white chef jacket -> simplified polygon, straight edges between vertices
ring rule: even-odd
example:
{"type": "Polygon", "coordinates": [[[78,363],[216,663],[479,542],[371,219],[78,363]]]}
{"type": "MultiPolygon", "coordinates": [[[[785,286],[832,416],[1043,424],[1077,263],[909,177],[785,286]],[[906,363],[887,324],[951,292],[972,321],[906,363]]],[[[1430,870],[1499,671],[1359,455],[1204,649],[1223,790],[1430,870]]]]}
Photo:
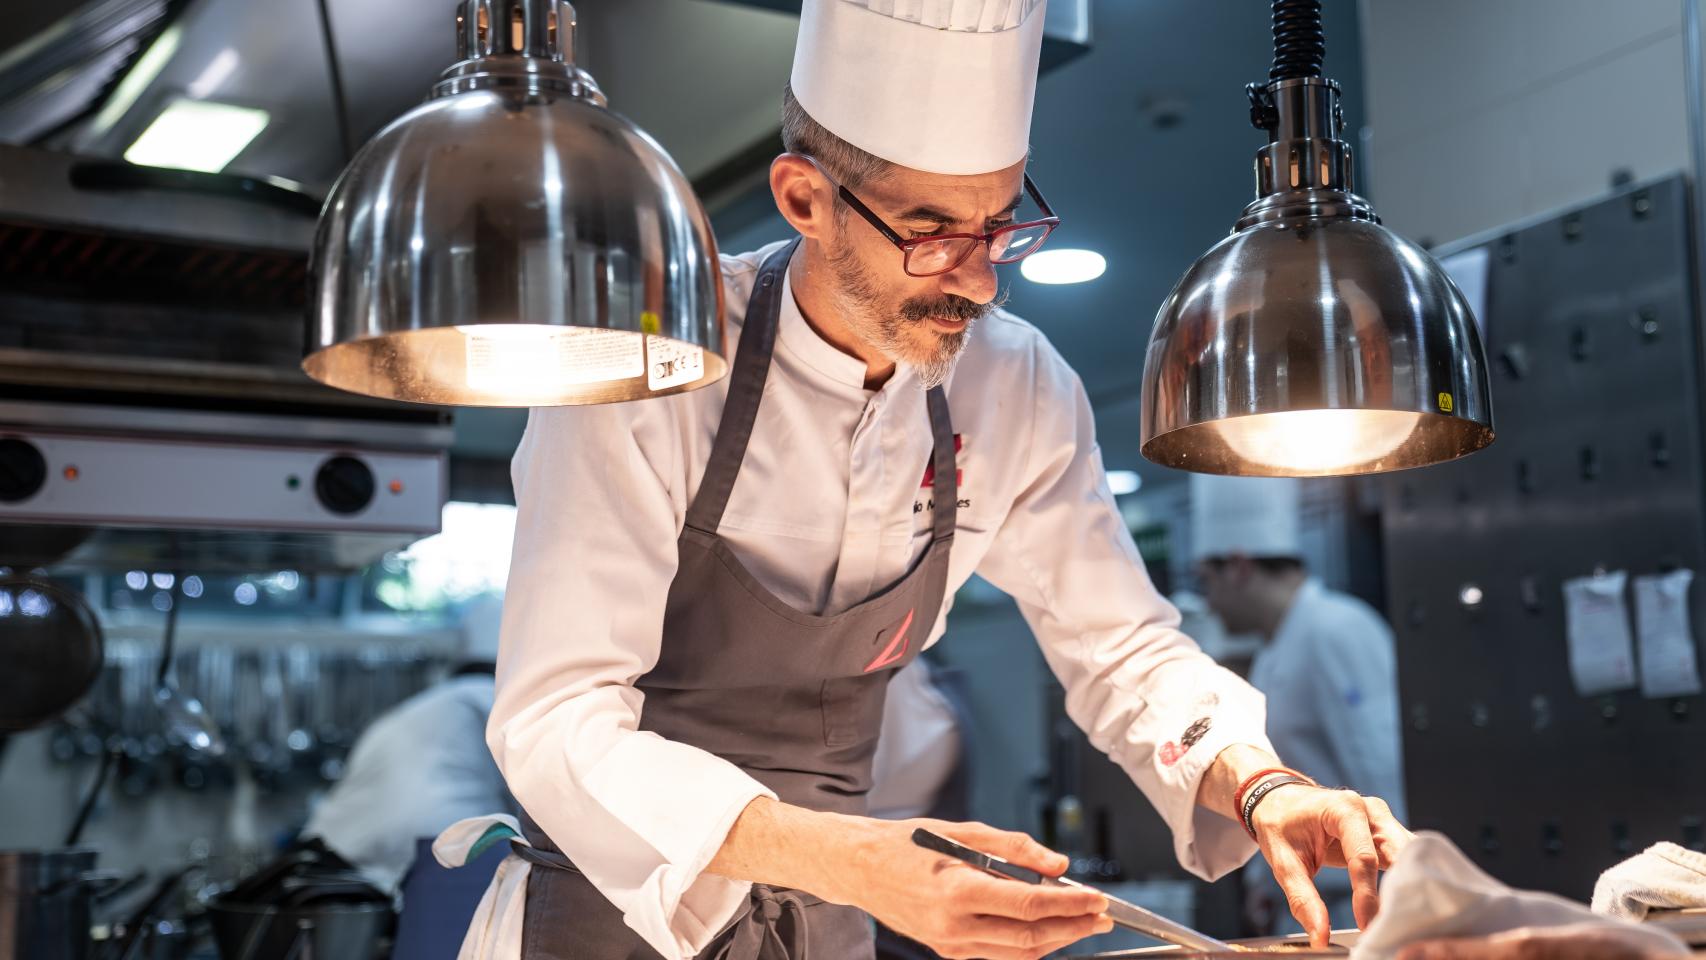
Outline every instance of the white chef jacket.
{"type": "Polygon", "coordinates": [[[1356,598],[1326,589],[1312,578],[1299,588],[1272,640],[1255,655],[1249,677],[1273,707],[1267,730],[1281,760],[1329,787],[1346,787],[1387,801],[1400,821],[1405,819],[1400,723],[1393,633],[1375,610],[1356,598]]]}
{"type": "Polygon", "coordinates": [[[871,786],[866,798],[870,816],[898,820],[924,816],[935,806],[938,796],[953,775],[961,758],[962,740],[953,706],[933,683],[929,662],[919,657],[895,673],[886,689],[881,730],[872,763],[871,786]]]}
{"type": "MultiPolygon", "coordinates": [[[[666,595],[677,566],[677,538],[710,453],[727,390],[726,381],[686,394],[631,403],[534,409],[511,468],[519,509],[488,742],[518,801],[637,932],[666,958],[695,956],[745,902],[749,885],[703,873],[746,804],[770,791],[735,766],[707,752],[636,729],[645,700],[634,684],[658,662],[666,595]]],[[[1177,632],[1178,614],[1153,588],[1107,487],[1088,402],[1079,380],[1036,328],[1000,310],[978,323],[946,387],[956,433],[961,437],[958,523],[947,587],[949,596],[976,571],[1015,598],[1067,693],[1066,710],[1098,746],[1124,767],[1170,824],[1181,864],[1207,878],[1241,865],[1256,849],[1236,823],[1194,806],[1199,777],[1223,747],[1243,742],[1266,748],[1263,698],[1177,632]],[[1186,750],[1184,732],[1205,715],[1213,726],[1186,750]]],[[[922,482],[933,444],[921,384],[903,364],[879,391],[865,390],[866,365],[815,335],[784,285],[776,348],[753,436],[719,531],[768,590],[802,610],[831,615],[863,601],[903,575],[930,541],[929,489],[922,482]]],[[[722,261],[730,346],[735,345],[757,268],[780,244],[722,261]]],[[[930,644],[942,635],[949,599],[930,632],[930,644]]]]}
{"type": "Polygon", "coordinates": [[[319,837],[382,889],[393,892],[415,858],[417,839],[436,836],[451,824],[470,817],[512,810],[513,802],[482,737],[494,698],[492,676],[471,675],[447,680],[409,698],[374,721],[354,744],[344,775],[316,807],[302,834],[319,837]]]}
{"type": "MultiPolygon", "coordinates": [[[[1390,628],[1372,608],[1354,597],[1326,589],[1312,578],[1299,588],[1271,642],[1259,650],[1251,664],[1250,679],[1273,706],[1268,730],[1280,759],[1328,787],[1347,787],[1387,802],[1400,822],[1406,821],[1394,641],[1390,628]]],[[[1355,927],[1349,875],[1343,868],[1327,868],[1314,878],[1336,928],[1355,927]]],[[[1284,896],[1270,870],[1253,863],[1246,871],[1244,885],[1264,891],[1280,907],[1276,934],[1300,932],[1302,927],[1283,910],[1284,896]]]]}

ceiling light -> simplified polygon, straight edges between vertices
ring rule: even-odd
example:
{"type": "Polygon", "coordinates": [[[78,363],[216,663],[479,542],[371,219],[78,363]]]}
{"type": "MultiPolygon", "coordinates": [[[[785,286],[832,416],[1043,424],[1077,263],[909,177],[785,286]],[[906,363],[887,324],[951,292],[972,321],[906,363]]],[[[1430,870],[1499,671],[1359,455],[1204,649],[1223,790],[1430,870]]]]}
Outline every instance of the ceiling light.
{"type": "Polygon", "coordinates": [[[1106,260],[1101,254],[1090,250],[1068,248],[1064,249],[1044,249],[1020,261],[1021,272],[1024,277],[1032,282],[1046,284],[1069,284],[1086,282],[1100,277],[1106,270],[1106,260]]]}
{"type": "Polygon", "coordinates": [[[124,159],[138,165],[183,169],[214,173],[222,171],[269,124],[267,111],[207,101],[177,99],[162,112],[124,153],[124,159]]]}
{"type": "Polygon", "coordinates": [[[1117,496],[1134,493],[1141,488],[1141,476],[1134,471],[1124,470],[1108,470],[1107,475],[1107,481],[1111,492],[1117,496]]]}
{"type": "Polygon", "coordinates": [[[1252,117],[1272,141],[1256,155],[1258,198],[1248,206],[1230,234],[1193,264],[1162,305],[1149,338],[1143,381],[1142,453],[1155,463],[1203,473],[1287,476],[1322,476],[1381,472],[1451,460],[1487,446],[1494,436],[1484,349],[1471,309],[1454,283],[1426,252],[1382,227],[1370,204],[1353,192],[1350,148],[1343,140],[1338,84],[1321,76],[1324,53],[1319,0],[1274,0],[1275,61],[1267,84],[1251,84],[1252,117]]]}
{"type": "Polygon", "coordinates": [[[677,393],[710,384],[726,374],[721,277],[708,218],[681,171],[652,138],[606,106],[606,98],[589,75],[573,65],[575,14],[563,0],[463,0],[456,23],[462,59],[443,73],[429,99],[377,134],[349,163],[326,202],[314,248],[310,349],[303,368],[318,381],[352,392],[402,400],[472,406],[536,406],[611,402],[677,393]]]}
{"type": "Polygon", "coordinates": [[[231,76],[240,64],[240,56],[233,48],[226,48],[216,55],[195,79],[186,87],[186,91],[193,99],[202,99],[216,92],[231,76]]]}

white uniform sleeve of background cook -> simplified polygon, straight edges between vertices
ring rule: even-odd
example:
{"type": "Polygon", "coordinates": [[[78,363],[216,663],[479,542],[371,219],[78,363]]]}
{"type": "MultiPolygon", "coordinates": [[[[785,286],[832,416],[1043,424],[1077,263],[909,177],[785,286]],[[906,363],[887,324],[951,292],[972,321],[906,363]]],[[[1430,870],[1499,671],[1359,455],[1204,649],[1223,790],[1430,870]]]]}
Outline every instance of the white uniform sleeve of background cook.
{"type": "Polygon", "coordinates": [[[1346,787],[1387,802],[1399,822],[1407,822],[1402,763],[1400,716],[1396,678],[1394,642],[1389,628],[1370,612],[1346,604],[1330,611],[1326,620],[1306,627],[1314,632],[1308,648],[1311,659],[1304,669],[1316,688],[1312,704],[1297,704],[1298,709],[1313,709],[1343,782],[1323,784],[1329,787],[1346,787]]]}
{"type": "Polygon", "coordinates": [[[707,752],[637,730],[644,696],[632,685],[657,662],[667,593],[677,565],[678,526],[685,494],[665,480],[680,474],[682,397],[635,403],[533,410],[511,468],[519,510],[510,579],[505,600],[494,707],[487,731],[488,744],[518,801],[645,940],[666,958],[695,956],[743,902],[750,886],[703,873],[746,804],[768,791],[737,767],[707,752]]]}
{"type": "Polygon", "coordinates": [[[1154,588],[1107,485],[1088,399],[1077,376],[1039,335],[1032,363],[1034,408],[1028,431],[1011,438],[1030,448],[1019,494],[977,571],[1017,601],[1053,671],[1066,688],[1066,711],[1097,747],[1122,766],[1171,827],[1180,864],[1198,876],[1214,880],[1243,864],[1258,849],[1235,821],[1195,805],[1201,775],[1224,747],[1243,742],[1273,752],[1264,732],[1265,710],[1262,694],[1212,660],[1178,629],[1179,613],[1154,588]],[[1205,717],[1210,724],[1193,743],[1186,732],[1205,717]]]}

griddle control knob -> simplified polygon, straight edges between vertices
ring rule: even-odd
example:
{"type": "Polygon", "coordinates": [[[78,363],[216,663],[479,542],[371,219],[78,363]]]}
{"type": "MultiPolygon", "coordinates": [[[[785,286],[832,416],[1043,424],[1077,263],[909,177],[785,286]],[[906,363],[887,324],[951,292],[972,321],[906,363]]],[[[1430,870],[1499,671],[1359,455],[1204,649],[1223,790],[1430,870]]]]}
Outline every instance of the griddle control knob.
{"type": "Polygon", "coordinates": [[[27,499],[39,491],[45,483],[47,474],[47,465],[45,457],[35,445],[26,440],[9,437],[0,439],[0,502],[14,503],[27,499]]]}
{"type": "Polygon", "coordinates": [[[318,499],[327,509],[335,513],[347,515],[359,512],[368,506],[374,498],[376,483],[372,470],[359,459],[345,454],[329,458],[323,463],[316,474],[315,491],[318,499]]]}

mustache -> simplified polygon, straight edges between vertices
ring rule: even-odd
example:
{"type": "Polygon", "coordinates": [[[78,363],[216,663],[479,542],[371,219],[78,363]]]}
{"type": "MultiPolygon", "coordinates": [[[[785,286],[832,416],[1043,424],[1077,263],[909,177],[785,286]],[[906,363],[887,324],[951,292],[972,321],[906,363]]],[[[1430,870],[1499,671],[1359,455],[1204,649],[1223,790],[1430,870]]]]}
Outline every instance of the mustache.
{"type": "Polygon", "coordinates": [[[980,320],[1007,301],[1007,295],[1004,289],[996,299],[986,303],[981,303],[953,294],[936,297],[915,297],[902,302],[898,309],[899,316],[906,321],[917,323],[933,317],[955,320],[973,321],[980,320]]]}

